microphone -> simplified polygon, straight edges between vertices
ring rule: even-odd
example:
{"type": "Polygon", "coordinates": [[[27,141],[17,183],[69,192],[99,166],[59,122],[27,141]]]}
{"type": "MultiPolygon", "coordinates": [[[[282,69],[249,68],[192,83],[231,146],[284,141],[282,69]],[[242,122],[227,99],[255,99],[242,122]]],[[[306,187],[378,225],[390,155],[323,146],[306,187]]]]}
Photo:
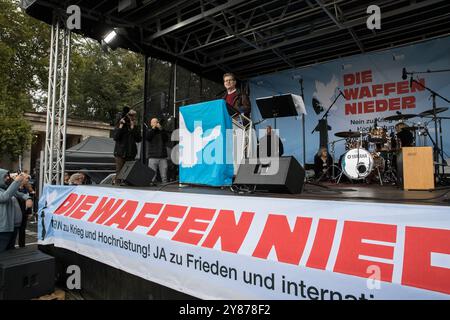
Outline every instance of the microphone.
{"type": "Polygon", "coordinates": [[[313,96],[312,101],[313,108],[316,114],[319,114],[324,111],[323,107],[320,102],[319,100],[314,97],[313,96]]]}
{"type": "Polygon", "coordinates": [[[344,99],[348,100],[344,94],[339,87],[337,88],[340,93],[344,98],[344,99]]]}
{"type": "Polygon", "coordinates": [[[402,71],[402,79],[405,80],[407,79],[407,73],[406,68],[403,68],[402,71]]]}

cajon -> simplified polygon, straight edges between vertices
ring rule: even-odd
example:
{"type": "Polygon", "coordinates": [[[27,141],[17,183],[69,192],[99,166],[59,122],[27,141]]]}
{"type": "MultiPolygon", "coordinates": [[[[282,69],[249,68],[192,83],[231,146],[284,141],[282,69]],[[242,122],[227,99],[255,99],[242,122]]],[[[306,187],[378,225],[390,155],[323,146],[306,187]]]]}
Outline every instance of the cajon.
{"type": "Polygon", "coordinates": [[[433,152],[432,147],[403,147],[399,155],[397,164],[398,170],[398,176],[401,180],[403,185],[403,189],[408,190],[429,190],[435,188],[434,170],[433,161],[433,152]]]}

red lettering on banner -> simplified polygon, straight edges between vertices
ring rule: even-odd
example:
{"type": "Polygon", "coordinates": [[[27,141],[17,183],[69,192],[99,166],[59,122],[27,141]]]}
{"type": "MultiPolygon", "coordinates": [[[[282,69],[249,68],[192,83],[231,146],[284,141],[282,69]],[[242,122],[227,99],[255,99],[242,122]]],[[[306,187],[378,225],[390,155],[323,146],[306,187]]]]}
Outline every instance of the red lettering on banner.
{"type": "Polygon", "coordinates": [[[392,98],[385,100],[372,100],[361,102],[345,103],[345,115],[359,114],[368,113],[390,111],[394,111],[402,109],[410,109],[416,107],[416,98],[413,96],[407,96],[409,97],[396,98],[392,98]]]}
{"type": "Polygon", "coordinates": [[[203,237],[203,232],[206,230],[210,222],[214,216],[216,209],[200,208],[191,207],[187,215],[176,234],[171,239],[175,241],[197,245],[202,238],[203,237]],[[195,233],[190,231],[200,231],[201,233],[195,233]],[[202,222],[198,220],[203,220],[208,222],[202,222]]]}
{"type": "Polygon", "coordinates": [[[391,98],[393,99],[389,99],[389,109],[390,111],[399,110],[400,108],[400,98],[391,98]]]}
{"type": "Polygon", "coordinates": [[[365,83],[372,82],[372,71],[370,70],[365,70],[367,71],[357,72],[353,74],[346,74],[343,76],[344,82],[344,86],[352,86],[350,85],[365,83]]]}
{"type": "Polygon", "coordinates": [[[170,205],[166,205],[163,210],[161,214],[147,234],[153,236],[154,236],[161,230],[174,231],[180,221],[171,221],[168,219],[172,217],[177,218],[182,219],[186,212],[187,208],[186,206],[170,205]]]}
{"type": "Polygon", "coordinates": [[[373,81],[372,78],[372,71],[370,70],[365,70],[367,71],[362,71],[361,74],[361,83],[369,83],[373,81]]]}
{"type": "Polygon", "coordinates": [[[151,215],[157,216],[161,210],[163,204],[159,203],[145,203],[143,207],[140,211],[139,213],[133,221],[126,229],[126,230],[131,231],[135,230],[137,226],[146,227],[150,227],[153,222],[156,219],[152,217],[148,217],[149,213],[151,215]]]}
{"type": "Polygon", "coordinates": [[[318,224],[316,233],[313,245],[306,266],[312,268],[318,269],[325,270],[329,257],[333,243],[337,222],[336,220],[320,219],[318,224]]]}
{"type": "Polygon", "coordinates": [[[69,210],[74,204],[78,198],[78,195],[74,193],[71,193],[63,202],[55,211],[54,214],[59,215],[63,214],[69,210]]]}
{"type": "Polygon", "coordinates": [[[371,93],[369,89],[369,87],[365,86],[361,87],[360,90],[359,99],[370,98],[372,97],[371,93]]]}
{"type": "Polygon", "coordinates": [[[372,85],[373,96],[375,97],[379,94],[382,94],[383,92],[383,85],[379,84],[374,84],[376,85],[372,85]]]}
{"type": "Polygon", "coordinates": [[[409,93],[409,82],[407,81],[402,81],[397,83],[397,94],[405,94],[409,93]]]}
{"type": "Polygon", "coordinates": [[[295,225],[292,232],[286,216],[280,215],[269,214],[264,229],[252,256],[267,259],[267,258],[273,246],[275,249],[278,261],[298,265],[304,250],[307,240],[312,222],[312,218],[297,217],[295,225]]]}
{"type": "Polygon", "coordinates": [[[344,89],[345,95],[348,100],[354,100],[358,99],[359,88],[347,88],[349,89],[344,89]]]}
{"type": "Polygon", "coordinates": [[[364,104],[364,113],[373,113],[374,111],[374,101],[365,101],[364,104]]]}
{"type": "Polygon", "coordinates": [[[387,96],[391,94],[389,93],[395,93],[396,89],[396,83],[390,82],[392,83],[385,83],[384,86],[384,95],[387,96]]]}
{"type": "Polygon", "coordinates": [[[95,210],[88,219],[89,222],[94,222],[94,221],[98,224],[102,224],[117,210],[124,200],[122,199],[117,199],[113,198],[103,197],[98,205],[95,210]]]}
{"type": "Polygon", "coordinates": [[[82,219],[92,206],[97,201],[98,197],[99,196],[87,196],[81,205],[74,211],[72,213],[70,216],[71,218],[78,219],[82,219]]]}
{"type": "Polygon", "coordinates": [[[138,201],[128,200],[117,212],[114,216],[113,216],[103,225],[110,226],[114,224],[117,224],[119,229],[125,229],[133,217],[139,203],[138,201]]]}
{"type": "Polygon", "coordinates": [[[416,100],[415,96],[407,96],[409,97],[404,97],[402,100],[402,109],[416,108],[416,100]]]}
{"type": "Polygon", "coordinates": [[[419,288],[441,292],[450,294],[450,269],[445,267],[435,266],[431,264],[431,257],[432,253],[436,253],[446,255],[450,255],[450,230],[426,228],[414,227],[406,227],[405,232],[405,248],[403,262],[402,284],[419,288]]]}
{"type": "Polygon", "coordinates": [[[363,243],[362,240],[372,240],[395,243],[397,226],[384,224],[350,221],[345,221],[343,232],[337,259],[334,268],[334,272],[358,276],[367,278],[369,275],[367,272],[368,267],[374,265],[380,267],[380,280],[392,282],[393,264],[373,261],[364,260],[359,258],[360,254],[370,257],[388,259],[393,259],[394,250],[393,246],[377,244],[363,243]]]}
{"type": "Polygon", "coordinates": [[[388,101],[384,100],[376,100],[376,112],[383,112],[387,111],[388,107],[388,101]]]}
{"type": "Polygon", "coordinates": [[[420,85],[415,82],[412,83],[412,85],[411,92],[416,93],[414,92],[420,91],[424,91],[425,89],[421,86],[425,86],[425,79],[420,79],[416,80],[421,84],[422,85],[420,85]]]}
{"type": "Polygon", "coordinates": [[[66,212],[64,215],[65,216],[70,216],[82,203],[86,197],[86,195],[82,195],[78,197],[78,198],[75,202],[73,206],[68,210],[66,212]]]}
{"type": "Polygon", "coordinates": [[[254,212],[242,212],[239,222],[236,223],[235,215],[234,211],[228,210],[221,210],[218,215],[213,226],[203,242],[201,247],[213,248],[220,238],[222,251],[237,253],[246,237],[254,216],[254,212]]]}
{"type": "Polygon", "coordinates": [[[346,103],[345,106],[345,113],[346,115],[353,114],[357,114],[357,110],[356,109],[357,103],[346,103]]]}

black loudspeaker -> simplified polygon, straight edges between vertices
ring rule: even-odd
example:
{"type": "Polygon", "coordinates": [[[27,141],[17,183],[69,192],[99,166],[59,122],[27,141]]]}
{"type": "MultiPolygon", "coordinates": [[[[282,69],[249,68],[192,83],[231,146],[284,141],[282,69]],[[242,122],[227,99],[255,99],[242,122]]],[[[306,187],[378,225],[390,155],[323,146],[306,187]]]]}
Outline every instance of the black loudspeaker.
{"type": "Polygon", "coordinates": [[[0,254],[0,300],[20,300],[36,298],[45,295],[49,294],[54,292],[55,278],[55,261],[54,257],[45,254],[35,248],[29,247],[6,251],[0,254]]]}
{"type": "Polygon", "coordinates": [[[273,158],[257,159],[246,159],[244,163],[240,164],[234,183],[236,185],[255,185],[257,190],[263,190],[276,193],[289,193],[294,194],[301,193],[303,189],[305,176],[305,170],[294,157],[290,156],[288,157],[273,158]]]}
{"type": "Polygon", "coordinates": [[[134,161],[127,161],[115,179],[121,180],[129,185],[134,186],[140,186],[142,187],[149,186],[156,172],[154,171],[140,162],[138,159],[134,161]]]}

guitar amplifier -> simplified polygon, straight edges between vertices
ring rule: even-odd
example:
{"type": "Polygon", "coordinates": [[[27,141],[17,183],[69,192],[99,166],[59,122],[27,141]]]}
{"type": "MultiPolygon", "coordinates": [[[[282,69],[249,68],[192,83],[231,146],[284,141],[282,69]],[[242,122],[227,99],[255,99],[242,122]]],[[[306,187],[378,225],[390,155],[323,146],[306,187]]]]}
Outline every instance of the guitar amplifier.
{"type": "Polygon", "coordinates": [[[55,276],[55,261],[54,257],[45,254],[33,247],[26,247],[7,251],[0,254],[0,300],[26,300],[39,297],[54,292],[55,276]]]}

